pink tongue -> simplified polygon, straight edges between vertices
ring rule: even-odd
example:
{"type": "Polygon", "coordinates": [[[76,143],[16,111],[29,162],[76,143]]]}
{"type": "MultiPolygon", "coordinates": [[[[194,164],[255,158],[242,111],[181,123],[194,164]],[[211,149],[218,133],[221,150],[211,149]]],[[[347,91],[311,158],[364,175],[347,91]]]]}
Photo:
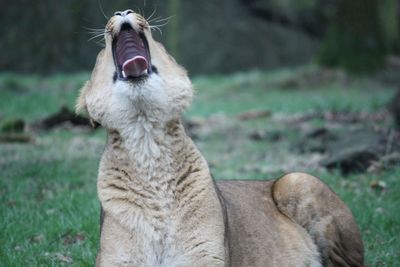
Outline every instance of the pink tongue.
{"type": "Polygon", "coordinates": [[[145,57],[138,55],[130,59],[126,60],[123,64],[122,69],[122,73],[124,77],[124,78],[131,77],[138,77],[142,75],[147,73],[148,65],[148,63],[145,57]]]}
{"type": "Polygon", "coordinates": [[[137,32],[133,30],[122,30],[118,36],[116,46],[116,56],[117,64],[122,71],[123,78],[134,77],[138,77],[147,73],[148,66],[150,65],[149,60],[148,53],[146,50],[145,45],[143,41],[137,32]]]}

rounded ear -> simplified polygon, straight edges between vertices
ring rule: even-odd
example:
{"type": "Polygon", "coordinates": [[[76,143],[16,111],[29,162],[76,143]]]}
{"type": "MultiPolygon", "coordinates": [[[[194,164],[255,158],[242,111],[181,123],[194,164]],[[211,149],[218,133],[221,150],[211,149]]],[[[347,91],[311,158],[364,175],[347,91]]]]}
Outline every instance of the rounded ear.
{"type": "Polygon", "coordinates": [[[75,112],[78,113],[86,112],[87,113],[86,97],[86,93],[89,88],[90,84],[90,81],[87,81],[83,87],[81,88],[79,97],[77,99],[75,107],[75,112]]]}

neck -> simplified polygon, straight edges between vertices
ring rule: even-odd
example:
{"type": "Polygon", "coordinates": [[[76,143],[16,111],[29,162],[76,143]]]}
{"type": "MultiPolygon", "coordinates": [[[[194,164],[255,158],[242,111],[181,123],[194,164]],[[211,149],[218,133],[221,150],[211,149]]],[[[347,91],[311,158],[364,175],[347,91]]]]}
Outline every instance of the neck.
{"type": "Polygon", "coordinates": [[[170,177],[173,173],[174,165],[176,165],[176,153],[180,153],[189,139],[185,133],[183,127],[178,119],[171,121],[163,126],[159,124],[153,123],[143,119],[138,119],[136,122],[131,124],[120,131],[108,131],[108,140],[107,149],[114,157],[124,161],[124,165],[134,172],[136,177],[144,181],[167,179],[173,179],[170,177]]]}

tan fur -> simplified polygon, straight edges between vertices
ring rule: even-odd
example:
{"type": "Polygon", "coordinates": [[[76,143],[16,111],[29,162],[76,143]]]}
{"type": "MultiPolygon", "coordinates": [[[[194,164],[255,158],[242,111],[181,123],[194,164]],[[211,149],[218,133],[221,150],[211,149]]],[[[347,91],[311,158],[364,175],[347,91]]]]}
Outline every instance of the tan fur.
{"type": "Polygon", "coordinates": [[[108,141],[99,166],[97,189],[102,209],[100,246],[96,266],[318,266],[363,266],[362,245],[358,230],[350,212],[340,199],[316,178],[302,174],[291,174],[275,181],[222,181],[215,185],[206,161],[185,132],[180,121],[181,113],[190,103],[193,94],[191,84],[184,69],[178,65],[159,43],[153,40],[147,22],[139,15],[132,13],[125,17],[136,31],[143,31],[149,44],[152,64],[158,69],[158,74],[154,73],[142,82],[112,81],[115,70],[111,46],[112,39],[118,32],[123,20],[120,16],[113,16],[106,27],[106,48],[99,53],[91,78],[83,88],[77,102],[77,110],[87,110],[90,117],[108,130],[108,141]]]}

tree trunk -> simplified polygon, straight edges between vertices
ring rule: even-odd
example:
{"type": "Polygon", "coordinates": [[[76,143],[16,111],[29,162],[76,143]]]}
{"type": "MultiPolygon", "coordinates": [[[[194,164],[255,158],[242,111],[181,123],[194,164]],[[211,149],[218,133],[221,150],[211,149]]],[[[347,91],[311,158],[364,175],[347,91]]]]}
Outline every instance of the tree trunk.
{"type": "Polygon", "coordinates": [[[168,21],[168,31],[167,42],[169,50],[176,60],[179,60],[179,28],[180,6],[180,0],[169,0],[168,8],[169,12],[168,12],[171,17],[168,21]]]}
{"type": "Polygon", "coordinates": [[[319,58],[321,64],[333,66],[341,66],[353,72],[368,72],[377,69],[383,64],[385,56],[392,48],[398,35],[397,31],[396,10],[394,0],[337,0],[335,20],[331,24],[320,51],[319,58]]]}

